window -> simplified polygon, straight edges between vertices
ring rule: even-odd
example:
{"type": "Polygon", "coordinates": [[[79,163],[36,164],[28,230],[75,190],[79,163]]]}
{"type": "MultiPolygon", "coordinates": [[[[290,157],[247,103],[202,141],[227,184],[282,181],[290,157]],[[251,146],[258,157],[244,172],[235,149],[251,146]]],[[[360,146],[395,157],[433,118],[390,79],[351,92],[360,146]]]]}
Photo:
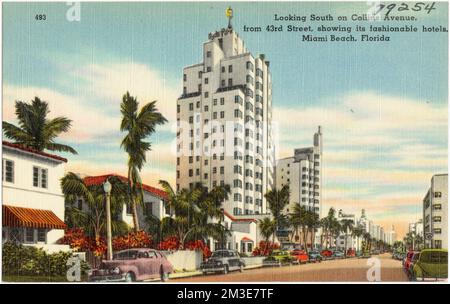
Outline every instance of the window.
{"type": "Polygon", "coordinates": [[[441,216],[434,216],[433,218],[433,222],[441,222],[442,220],[441,216]]]}
{"type": "Polygon", "coordinates": [[[220,118],[223,118],[221,119],[225,118],[225,113],[226,112],[222,111],[220,113],[220,118]]]}
{"type": "Polygon", "coordinates": [[[200,108],[200,101],[197,101],[196,103],[196,107],[197,109],[200,108]]]}
{"type": "Polygon", "coordinates": [[[211,56],[211,51],[207,51],[206,56],[206,57],[210,58],[211,56]]]}
{"type": "Polygon", "coordinates": [[[209,92],[205,92],[204,95],[205,98],[208,98],[209,96],[209,92]]]}
{"type": "Polygon", "coordinates": [[[438,198],[442,197],[442,193],[440,192],[435,192],[434,195],[435,198],[438,198]]]}
{"type": "Polygon", "coordinates": [[[217,106],[217,99],[213,99],[213,105],[216,106],[217,106]]]}
{"type": "Polygon", "coordinates": [[[198,78],[201,78],[202,76],[202,71],[199,71],[198,74],[198,78]]]}
{"type": "Polygon", "coordinates": [[[211,67],[208,66],[207,68],[207,72],[211,72],[211,67]]]}
{"type": "Polygon", "coordinates": [[[46,230],[41,228],[38,229],[37,237],[37,241],[39,242],[46,243],[46,230]]]}
{"type": "Polygon", "coordinates": [[[208,84],[208,80],[209,82],[208,78],[205,78],[204,81],[205,84],[208,84]]]}
{"type": "Polygon", "coordinates": [[[185,74],[183,74],[183,81],[187,81],[187,75],[185,74]]]}
{"type": "Polygon", "coordinates": [[[224,105],[225,101],[226,100],[222,97],[221,99],[220,97],[220,105],[224,105]]]}
{"type": "Polygon", "coordinates": [[[440,240],[434,240],[434,248],[439,249],[443,248],[442,247],[442,241],[440,240]]]}
{"type": "Polygon", "coordinates": [[[247,61],[246,63],[246,67],[248,70],[252,70],[253,72],[254,67],[253,63],[251,61],[247,61]]]}
{"type": "Polygon", "coordinates": [[[228,72],[231,73],[232,73],[233,70],[232,65],[229,65],[228,68],[228,72]]]}
{"type": "Polygon", "coordinates": [[[180,113],[180,105],[177,105],[177,113],[180,113]]]}
{"type": "Polygon", "coordinates": [[[192,177],[193,175],[193,169],[189,169],[189,172],[188,170],[189,177],[192,177]]]}
{"type": "Polygon", "coordinates": [[[225,172],[224,173],[224,168],[222,165],[220,168],[220,174],[224,174],[225,172]]]}
{"type": "Polygon", "coordinates": [[[221,72],[224,73],[226,69],[225,70],[225,66],[222,66],[221,68],[221,72]]]}
{"type": "Polygon", "coordinates": [[[253,77],[251,75],[247,75],[246,78],[246,83],[253,83],[253,77]]]}
{"type": "Polygon", "coordinates": [[[221,80],[221,87],[225,87],[225,83],[226,84],[225,80],[221,80]]]}
{"type": "Polygon", "coordinates": [[[440,204],[434,204],[433,207],[434,210],[442,210],[442,205],[440,204]]]}
{"type": "Polygon", "coordinates": [[[440,228],[436,228],[434,229],[433,230],[434,234],[441,234],[442,233],[442,229],[440,228]]]}
{"type": "Polygon", "coordinates": [[[23,229],[19,228],[11,228],[9,235],[9,240],[14,243],[22,243],[23,241],[23,229]]]}
{"type": "Polygon", "coordinates": [[[189,123],[191,123],[192,125],[193,121],[193,116],[190,116],[189,119],[189,123]]]}
{"type": "Polygon", "coordinates": [[[32,228],[25,228],[25,242],[30,243],[34,243],[34,229],[32,228]]]}
{"type": "Polygon", "coordinates": [[[242,105],[243,103],[243,99],[238,95],[236,95],[235,98],[235,103],[242,105]]]}
{"type": "Polygon", "coordinates": [[[48,174],[48,170],[43,168],[37,167],[33,167],[33,185],[34,187],[47,188],[48,174]]]}
{"type": "Polygon", "coordinates": [[[3,181],[14,183],[14,162],[10,160],[6,159],[3,159],[2,173],[3,181]]]}
{"type": "Polygon", "coordinates": [[[194,108],[194,107],[193,103],[190,103],[189,105],[189,109],[191,112],[194,108]]]}
{"type": "Polygon", "coordinates": [[[193,156],[189,156],[189,163],[192,163],[193,161],[193,156]]]}
{"type": "Polygon", "coordinates": [[[231,78],[229,78],[228,81],[228,85],[230,88],[233,84],[233,82],[231,78]]]}

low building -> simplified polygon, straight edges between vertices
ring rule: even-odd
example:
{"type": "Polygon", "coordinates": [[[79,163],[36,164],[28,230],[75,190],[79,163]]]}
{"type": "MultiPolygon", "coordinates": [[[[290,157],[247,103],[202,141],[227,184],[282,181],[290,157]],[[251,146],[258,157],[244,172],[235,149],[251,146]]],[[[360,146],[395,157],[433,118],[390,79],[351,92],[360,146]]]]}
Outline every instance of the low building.
{"type": "Polygon", "coordinates": [[[231,234],[224,239],[223,244],[221,244],[219,240],[215,240],[211,238],[207,239],[207,244],[211,251],[222,249],[228,249],[235,250],[242,254],[251,255],[254,249],[258,245],[261,238],[258,233],[257,220],[253,218],[236,217],[225,211],[222,224],[231,234]]]}
{"type": "MultiPolygon", "coordinates": [[[[168,203],[168,196],[165,191],[142,183],[142,186],[144,197],[143,205],[137,204],[138,217],[140,228],[145,230],[147,227],[146,220],[146,216],[152,215],[160,220],[171,215],[168,203]]],[[[128,179],[126,177],[116,174],[105,174],[107,175],[93,176],[88,176],[83,178],[84,183],[88,186],[95,185],[101,185],[106,182],[107,179],[114,176],[120,178],[123,182],[127,183],[128,179]]],[[[122,213],[118,219],[123,221],[131,227],[133,227],[133,220],[131,204],[125,203],[122,209],[122,213]]],[[[81,210],[86,210],[87,208],[86,203],[81,197],[75,206],[81,210]]]]}
{"type": "Polygon", "coordinates": [[[2,242],[10,241],[32,246],[40,247],[49,252],[69,250],[69,246],[56,244],[58,240],[63,237],[66,226],[64,222],[64,197],[60,185],[60,180],[64,175],[66,159],[56,155],[43,152],[8,142],[3,141],[2,146],[3,150],[2,161],[2,187],[3,191],[2,204],[2,242]]]}
{"type": "MultiPolygon", "coordinates": [[[[342,231],[336,239],[336,247],[341,250],[346,250],[350,248],[356,248],[357,246],[357,240],[352,234],[352,232],[350,228],[346,231],[342,231]]],[[[356,216],[353,214],[345,214],[341,208],[338,212],[337,220],[342,224],[343,220],[348,220],[352,222],[352,226],[355,227],[357,223],[356,216]]]]}
{"type": "Polygon", "coordinates": [[[423,200],[423,222],[425,246],[427,248],[448,248],[448,233],[447,229],[448,219],[448,174],[436,174],[431,179],[431,184],[423,200]]]}

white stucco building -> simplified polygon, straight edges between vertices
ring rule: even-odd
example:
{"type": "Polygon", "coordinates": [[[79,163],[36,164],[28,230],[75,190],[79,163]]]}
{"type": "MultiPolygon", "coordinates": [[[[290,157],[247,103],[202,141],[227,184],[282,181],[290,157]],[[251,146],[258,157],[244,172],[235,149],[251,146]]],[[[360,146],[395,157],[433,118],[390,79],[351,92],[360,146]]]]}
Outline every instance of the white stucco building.
{"type": "Polygon", "coordinates": [[[193,188],[197,182],[209,188],[219,185],[229,184],[231,188],[230,199],[224,203],[225,212],[234,215],[266,214],[266,205],[264,194],[274,186],[274,147],[272,135],[272,84],[269,63],[263,54],[255,56],[247,50],[244,42],[235,30],[231,26],[209,34],[208,39],[203,45],[202,62],[183,68],[183,91],[177,102],[177,166],[176,189],[193,188]]]}
{"type": "Polygon", "coordinates": [[[276,170],[276,186],[278,190],[285,185],[289,185],[290,191],[290,204],[287,208],[285,213],[290,213],[293,207],[297,204],[304,206],[308,209],[316,212],[321,218],[322,176],[322,131],[320,125],[317,132],[314,135],[312,147],[295,149],[292,157],[283,158],[277,161],[276,170]]]}
{"type": "Polygon", "coordinates": [[[431,184],[423,200],[423,221],[425,245],[426,248],[443,248],[448,249],[448,174],[436,174],[431,179],[431,184]]]}
{"type": "MultiPolygon", "coordinates": [[[[144,184],[142,184],[144,199],[143,204],[138,204],[137,208],[140,228],[145,230],[147,228],[146,219],[145,221],[147,215],[152,215],[160,220],[171,215],[169,206],[167,202],[169,200],[166,192],[160,189],[144,184]]],[[[123,176],[115,174],[105,174],[107,175],[93,176],[88,176],[83,178],[84,183],[88,186],[95,185],[102,185],[108,178],[113,176],[117,177],[127,184],[128,179],[123,176]]],[[[131,205],[125,203],[122,209],[122,213],[119,218],[131,227],[134,227],[131,205]]],[[[87,208],[86,204],[81,197],[77,202],[67,203],[73,205],[81,210],[86,210],[87,208]]]]}
{"type": "Polygon", "coordinates": [[[59,239],[63,237],[66,226],[64,222],[64,198],[60,186],[60,180],[64,175],[66,159],[56,155],[38,151],[15,144],[3,141],[2,147],[3,151],[2,160],[2,187],[3,191],[2,202],[2,242],[10,241],[43,248],[48,252],[63,251],[69,250],[69,246],[56,244],[59,239]]]}

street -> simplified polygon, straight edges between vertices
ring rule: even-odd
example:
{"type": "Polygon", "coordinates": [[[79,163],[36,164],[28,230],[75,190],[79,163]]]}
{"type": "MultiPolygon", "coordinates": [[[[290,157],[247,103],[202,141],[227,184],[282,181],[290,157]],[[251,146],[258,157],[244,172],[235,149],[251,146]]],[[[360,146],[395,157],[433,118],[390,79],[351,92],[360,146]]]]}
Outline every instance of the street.
{"type": "MultiPolygon", "coordinates": [[[[315,263],[300,265],[293,265],[278,267],[268,267],[246,270],[242,273],[238,272],[233,272],[226,275],[220,274],[205,275],[187,278],[173,279],[172,282],[272,282],[293,282],[328,281],[367,282],[367,272],[372,265],[368,265],[368,259],[352,258],[347,259],[331,260],[315,263]]],[[[371,257],[379,259],[381,268],[380,273],[382,282],[407,281],[407,278],[402,269],[401,261],[393,260],[390,254],[378,255],[371,257]]]]}

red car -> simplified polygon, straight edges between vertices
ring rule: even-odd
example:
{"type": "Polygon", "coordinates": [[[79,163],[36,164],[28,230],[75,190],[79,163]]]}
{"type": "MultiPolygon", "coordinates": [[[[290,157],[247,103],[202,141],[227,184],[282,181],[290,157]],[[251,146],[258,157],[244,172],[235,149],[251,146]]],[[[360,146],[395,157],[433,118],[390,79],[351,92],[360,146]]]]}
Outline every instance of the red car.
{"type": "Polygon", "coordinates": [[[324,249],[326,250],[322,250],[320,254],[323,256],[321,257],[327,258],[331,258],[333,255],[333,251],[328,249],[324,249]]]}
{"type": "Polygon", "coordinates": [[[293,250],[291,253],[292,258],[294,263],[303,264],[301,263],[306,263],[309,261],[309,257],[307,253],[303,250],[300,250],[296,249],[298,250],[293,250]]]}
{"type": "Polygon", "coordinates": [[[409,251],[407,254],[405,259],[403,263],[403,270],[408,273],[410,269],[411,265],[413,261],[413,258],[414,254],[417,254],[421,252],[409,251]]]}
{"type": "Polygon", "coordinates": [[[356,255],[355,249],[349,248],[347,251],[347,257],[355,257],[356,255]]]}
{"type": "Polygon", "coordinates": [[[114,254],[113,260],[107,260],[103,261],[98,269],[93,270],[92,274],[89,278],[90,281],[122,281],[131,282],[159,278],[163,281],[167,281],[169,277],[169,274],[173,272],[173,266],[162,253],[156,250],[145,248],[134,248],[120,251],[114,254]]]}

